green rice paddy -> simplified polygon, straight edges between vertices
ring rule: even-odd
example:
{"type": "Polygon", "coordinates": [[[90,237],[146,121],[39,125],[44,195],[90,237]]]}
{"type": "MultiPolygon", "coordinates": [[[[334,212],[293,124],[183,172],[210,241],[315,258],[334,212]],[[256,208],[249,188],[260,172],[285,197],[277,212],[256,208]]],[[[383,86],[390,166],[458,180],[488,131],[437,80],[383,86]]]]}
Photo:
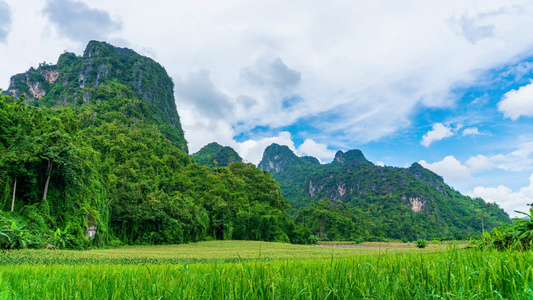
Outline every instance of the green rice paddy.
{"type": "Polygon", "coordinates": [[[418,249],[408,244],[367,244],[360,248],[335,248],[259,242],[227,241],[215,241],[184,245],[128,247],[104,250],[76,251],[25,250],[4,252],[0,253],[0,299],[533,299],[533,256],[531,252],[490,252],[467,249],[460,245],[433,245],[428,249],[418,249]]]}

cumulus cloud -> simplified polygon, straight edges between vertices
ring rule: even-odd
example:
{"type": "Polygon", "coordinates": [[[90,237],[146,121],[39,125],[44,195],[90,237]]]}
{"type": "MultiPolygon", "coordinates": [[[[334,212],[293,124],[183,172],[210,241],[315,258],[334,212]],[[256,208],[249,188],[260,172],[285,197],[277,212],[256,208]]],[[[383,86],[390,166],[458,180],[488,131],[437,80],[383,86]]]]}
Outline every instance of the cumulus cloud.
{"type": "MultiPolygon", "coordinates": [[[[201,70],[201,71],[190,73],[184,78],[178,78],[175,83],[175,92],[178,98],[183,99],[182,103],[192,106],[205,117],[223,118],[232,111],[234,104],[230,101],[229,97],[217,89],[216,85],[211,81],[209,71],[205,70],[201,70]]],[[[243,102],[247,105],[253,105],[253,99],[247,98],[241,98],[241,102],[243,102]]]]}
{"type": "Polygon", "coordinates": [[[480,20],[479,16],[475,17],[469,17],[468,14],[464,14],[459,18],[452,18],[451,22],[452,28],[454,28],[457,33],[465,37],[468,42],[475,44],[479,41],[484,39],[489,38],[494,36],[495,25],[478,25],[480,20]]]}
{"type": "Polygon", "coordinates": [[[310,156],[318,158],[322,162],[331,161],[334,157],[336,152],[332,150],[329,150],[326,144],[319,143],[311,139],[306,139],[297,149],[298,154],[304,156],[310,156]]]}
{"type": "Polygon", "coordinates": [[[108,12],[104,10],[91,8],[85,3],[81,1],[71,0],[47,0],[46,4],[42,12],[57,29],[60,34],[72,40],[85,43],[89,40],[103,40],[108,38],[109,34],[121,30],[122,26],[121,22],[116,21],[111,18],[108,12]]]}
{"type": "Polygon", "coordinates": [[[480,154],[480,155],[470,157],[466,162],[466,164],[469,168],[472,173],[474,173],[491,170],[495,168],[497,165],[494,160],[489,157],[480,154]]]}
{"type": "Polygon", "coordinates": [[[529,117],[533,116],[533,82],[521,87],[517,90],[512,90],[504,94],[502,98],[502,101],[498,103],[499,111],[503,112],[505,117],[511,118],[513,120],[517,120],[521,116],[525,116],[529,117]]]}
{"type": "Polygon", "coordinates": [[[456,181],[468,179],[471,177],[471,173],[467,166],[464,165],[453,156],[449,155],[451,156],[446,156],[443,160],[433,163],[429,163],[424,160],[418,161],[422,166],[436,173],[444,178],[445,180],[456,181]]]}
{"type": "Polygon", "coordinates": [[[5,1],[1,0],[0,1],[0,42],[6,42],[7,38],[8,35],[11,29],[11,22],[12,24],[11,15],[11,11],[9,6],[5,1]]]}
{"type": "Polygon", "coordinates": [[[301,80],[301,73],[291,69],[284,63],[282,59],[278,57],[272,61],[258,60],[254,67],[246,67],[241,69],[240,74],[241,78],[252,85],[269,88],[273,88],[278,90],[285,91],[289,90],[297,86],[301,80]]]}
{"type": "Polygon", "coordinates": [[[473,127],[469,128],[465,128],[462,133],[462,136],[477,135],[481,135],[481,134],[478,129],[479,128],[473,127]]]}
{"type": "Polygon", "coordinates": [[[236,143],[235,146],[236,151],[247,161],[253,163],[257,165],[261,161],[265,148],[274,143],[281,145],[285,145],[289,147],[293,152],[296,152],[295,146],[292,140],[290,132],[283,131],[285,132],[281,132],[276,136],[268,137],[260,139],[254,140],[250,139],[241,143],[236,143]]]}
{"type": "Polygon", "coordinates": [[[426,147],[429,147],[433,142],[441,140],[445,138],[450,137],[454,135],[451,128],[442,124],[443,123],[434,123],[433,126],[432,130],[428,131],[422,138],[421,144],[426,147]]]}
{"type": "Polygon", "coordinates": [[[472,197],[480,197],[489,202],[493,202],[498,204],[508,213],[513,217],[523,217],[523,215],[513,212],[516,210],[529,213],[529,209],[528,204],[533,204],[533,175],[531,175],[529,179],[529,185],[521,188],[516,193],[509,188],[503,185],[496,187],[486,187],[480,186],[476,187],[471,191],[466,194],[472,197]]]}

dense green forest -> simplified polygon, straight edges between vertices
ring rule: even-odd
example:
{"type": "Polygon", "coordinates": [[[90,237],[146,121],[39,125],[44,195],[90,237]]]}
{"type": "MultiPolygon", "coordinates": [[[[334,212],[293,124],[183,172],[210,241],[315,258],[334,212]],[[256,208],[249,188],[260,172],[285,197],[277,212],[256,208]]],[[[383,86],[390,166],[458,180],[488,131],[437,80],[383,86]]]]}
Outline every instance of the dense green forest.
{"type": "Polygon", "coordinates": [[[190,156],[199,164],[204,166],[213,167],[217,167],[228,166],[236,162],[242,162],[242,159],[239,155],[233,148],[226,146],[225,147],[215,142],[213,142],[205,146],[197,152],[190,156]]]}
{"type": "Polygon", "coordinates": [[[509,217],[497,204],[486,203],[480,198],[473,199],[463,195],[446,185],[441,177],[415,162],[410,168],[380,167],[367,160],[360,150],[338,151],[332,163],[321,164],[315,159],[296,156],[288,147],[274,144],[266,149],[259,168],[270,171],[274,178],[280,185],[283,194],[293,208],[292,213],[296,223],[305,227],[322,238],[337,240],[366,240],[393,239],[416,240],[421,238],[428,239],[462,239],[479,236],[482,230],[481,214],[478,208],[483,206],[485,230],[489,230],[504,223],[510,223],[509,217]]]}
{"type": "MultiPolygon", "coordinates": [[[[254,165],[236,162],[227,167],[210,168],[197,164],[188,154],[177,112],[171,113],[152,106],[174,101],[173,94],[166,95],[166,88],[143,88],[143,79],[139,89],[132,85],[128,73],[137,73],[137,61],[149,61],[131,50],[116,48],[106,43],[90,42],[82,58],[67,53],[62,55],[57,66],[49,65],[45,68],[60,68],[54,85],[45,96],[31,97],[14,78],[7,93],[0,93],[0,248],[39,247],[81,248],[121,244],[150,244],[183,243],[211,239],[234,239],[276,241],[299,243],[306,243],[310,233],[306,229],[296,226],[288,213],[290,206],[281,195],[279,187],[268,172],[257,169],[254,165]],[[107,75],[93,78],[99,83],[87,87],[88,78],[81,87],[77,77],[75,86],[68,84],[80,70],[72,67],[79,60],[85,60],[98,70],[107,68],[107,75]],[[67,57],[73,61],[68,68],[61,67],[67,57]],[[56,101],[54,97],[64,97],[67,101],[56,101]],[[57,89],[65,82],[65,90],[57,89]],[[90,98],[83,97],[90,92],[90,98]]],[[[151,69],[155,74],[141,73],[152,80],[152,85],[158,87],[158,79],[166,77],[172,83],[162,68],[155,63],[151,69]]],[[[32,69],[23,76],[44,72],[42,68],[32,69]]],[[[35,82],[27,81],[29,87],[41,82],[38,77],[35,82]]]]}

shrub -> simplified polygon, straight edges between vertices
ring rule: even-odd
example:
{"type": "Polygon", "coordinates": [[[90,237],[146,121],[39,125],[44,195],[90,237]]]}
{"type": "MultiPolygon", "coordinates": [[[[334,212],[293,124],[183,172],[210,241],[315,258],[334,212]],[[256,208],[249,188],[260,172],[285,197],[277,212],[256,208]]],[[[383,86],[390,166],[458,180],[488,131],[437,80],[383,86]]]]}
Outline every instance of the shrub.
{"type": "Polygon", "coordinates": [[[420,248],[424,248],[427,247],[428,243],[425,239],[418,239],[420,240],[416,241],[416,247],[420,248]]]}

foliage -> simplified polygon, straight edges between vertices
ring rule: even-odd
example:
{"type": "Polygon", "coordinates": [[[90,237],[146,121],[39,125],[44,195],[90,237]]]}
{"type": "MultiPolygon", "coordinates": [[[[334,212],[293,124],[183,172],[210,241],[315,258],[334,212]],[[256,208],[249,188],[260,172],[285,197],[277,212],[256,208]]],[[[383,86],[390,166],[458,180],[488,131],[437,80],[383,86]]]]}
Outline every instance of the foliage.
{"type": "Polygon", "coordinates": [[[529,214],[517,211],[516,212],[525,215],[525,218],[514,218],[512,224],[504,224],[500,227],[493,228],[491,232],[485,232],[482,239],[477,242],[478,246],[484,249],[494,249],[502,251],[508,249],[526,251],[531,250],[533,245],[533,222],[531,218],[533,214],[533,209],[531,209],[529,214]]]}
{"type": "Polygon", "coordinates": [[[28,228],[41,234],[40,248],[49,245],[54,247],[79,249],[119,242],[126,244],[161,244],[194,242],[208,239],[238,239],[306,243],[310,234],[308,230],[296,226],[287,213],[290,207],[281,195],[277,184],[268,173],[260,170],[251,164],[237,162],[228,167],[211,169],[197,164],[165,133],[165,127],[161,125],[143,100],[128,98],[129,88],[119,84],[110,84],[99,89],[97,101],[78,106],[52,108],[27,106],[22,100],[16,101],[10,96],[0,96],[0,164],[1,210],[9,211],[15,194],[14,211],[28,222],[28,228]],[[89,228],[96,228],[95,239],[87,237],[89,228]]]}
{"type": "Polygon", "coordinates": [[[428,244],[428,242],[424,239],[420,239],[416,241],[416,247],[419,248],[426,248],[428,244]]]}
{"type": "Polygon", "coordinates": [[[242,159],[239,155],[235,150],[228,146],[224,147],[215,142],[213,142],[205,146],[197,152],[191,155],[195,162],[201,165],[209,167],[221,167],[228,166],[236,162],[242,162],[242,159]]]}
{"type": "Polygon", "coordinates": [[[484,217],[485,227],[492,228],[510,220],[507,214],[495,204],[485,202],[479,198],[474,199],[462,195],[445,184],[441,177],[415,162],[410,168],[379,167],[366,160],[360,150],[351,150],[345,153],[339,151],[331,164],[320,164],[308,158],[298,157],[287,147],[274,144],[266,149],[259,167],[270,171],[273,177],[280,185],[283,194],[293,208],[293,214],[296,224],[307,228],[314,234],[336,240],[352,240],[359,238],[369,241],[389,239],[404,239],[408,241],[415,241],[419,239],[463,239],[474,238],[481,234],[481,215],[475,206],[485,206],[484,217]],[[324,199],[330,199],[331,204],[323,203],[324,199]]]}
{"type": "Polygon", "coordinates": [[[533,276],[533,258],[529,253],[507,252],[450,250],[438,253],[363,255],[339,258],[331,256],[327,258],[265,261],[259,259],[234,261],[230,263],[212,262],[199,263],[163,264],[112,265],[108,264],[92,265],[57,265],[49,266],[15,265],[0,265],[2,297],[8,299],[49,299],[125,298],[174,299],[178,298],[195,299],[420,299],[440,298],[445,299],[530,299],[533,295],[531,280],[533,276]]]}
{"type": "Polygon", "coordinates": [[[105,101],[118,98],[130,98],[141,100],[151,112],[150,119],[146,120],[159,126],[160,131],[176,146],[187,153],[187,145],[176,108],[173,90],[174,84],[163,67],[151,59],[138,54],[129,49],[116,47],[104,42],[90,41],[85,50],[83,56],[79,57],[72,53],[66,52],[60,56],[56,65],[41,64],[38,69],[32,68],[25,73],[13,76],[7,94],[17,97],[24,95],[26,103],[36,106],[50,106],[54,107],[72,105],[80,105],[105,101]]]}

